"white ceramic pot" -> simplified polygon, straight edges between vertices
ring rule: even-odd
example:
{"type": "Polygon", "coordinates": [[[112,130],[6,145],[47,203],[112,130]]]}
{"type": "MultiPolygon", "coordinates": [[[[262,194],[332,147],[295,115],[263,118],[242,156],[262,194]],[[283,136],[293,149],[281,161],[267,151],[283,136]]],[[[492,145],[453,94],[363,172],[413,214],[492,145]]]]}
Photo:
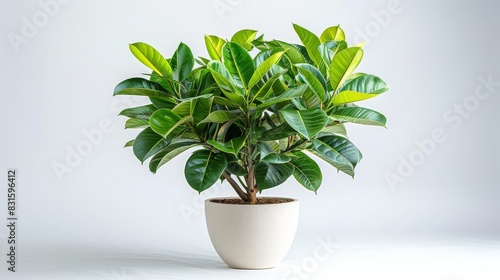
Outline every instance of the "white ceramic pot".
{"type": "Polygon", "coordinates": [[[241,269],[266,269],[275,267],[285,256],[292,244],[297,229],[299,210],[299,201],[293,199],[289,202],[274,204],[258,204],[254,205],[238,204],[227,204],[214,202],[209,198],[205,203],[205,210],[208,232],[213,245],[218,254],[229,267],[241,269]]]}

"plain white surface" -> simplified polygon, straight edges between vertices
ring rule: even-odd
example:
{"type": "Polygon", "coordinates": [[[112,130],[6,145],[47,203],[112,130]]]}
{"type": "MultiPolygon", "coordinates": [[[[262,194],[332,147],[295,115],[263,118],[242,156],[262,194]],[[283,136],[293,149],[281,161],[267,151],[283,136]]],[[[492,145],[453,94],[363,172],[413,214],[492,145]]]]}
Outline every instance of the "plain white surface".
{"type": "MultiPolygon", "coordinates": [[[[125,273],[163,273],[170,268],[172,275],[195,273],[205,276],[228,274],[220,264],[213,272],[211,265],[218,263],[207,235],[203,212],[203,200],[208,197],[234,195],[227,185],[216,185],[199,196],[185,182],[183,172],[188,151],[153,175],[122,145],[136,135],[138,131],[123,131],[125,119],[116,116],[122,108],[141,104],[144,100],[111,97],[116,83],[148,71],[130,54],[127,44],[139,41],[149,42],[169,58],[180,41],[187,43],[197,55],[206,56],[203,34],[215,34],[227,38],[242,28],[258,29],[268,37],[299,42],[290,23],[297,23],[316,33],[331,25],[341,24],[351,45],[366,40],[365,55],[358,71],[380,75],[392,88],[378,98],[358,104],[383,112],[388,118],[387,128],[348,126],[348,135],[364,154],[354,181],[322,162],[318,163],[324,172],[323,183],[316,196],[290,179],[285,185],[266,191],[264,195],[294,197],[301,201],[301,210],[296,244],[306,244],[330,236],[336,242],[370,242],[390,238],[419,240],[423,238],[489,240],[500,241],[500,178],[498,167],[500,132],[498,121],[500,69],[499,6],[497,1],[317,0],[310,1],[226,0],[171,1],[149,0],[118,1],[76,0],[64,1],[44,19],[44,4],[51,0],[0,2],[0,77],[1,89],[0,114],[3,124],[0,140],[0,182],[7,168],[18,168],[19,255],[24,272],[34,276],[38,268],[50,273],[67,273],[73,276],[92,274],[95,269],[109,279],[108,266],[121,274],[123,260],[125,273]],[[14,48],[9,38],[14,34],[22,36],[27,22],[38,21],[40,27],[27,33],[24,43],[14,48]],[[72,152],[87,145],[89,134],[97,138],[80,159],[75,159],[72,152]],[[153,252],[161,260],[135,264],[134,259],[148,257],[153,252]],[[54,169],[58,164],[67,166],[69,171],[58,176],[54,169]],[[115,257],[110,263],[94,258],[93,254],[115,257]],[[385,178],[393,174],[400,176],[399,182],[392,184],[385,178]],[[73,257],[57,253],[59,246],[71,252],[73,257]],[[402,167],[406,161],[413,161],[412,166],[402,167]],[[152,251],[139,248],[159,248],[152,251]]],[[[404,275],[403,279],[425,275],[430,279],[474,280],[497,276],[489,264],[498,254],[498,247],[455,244],[458,249],[434,250],[431,243],[422,250],[397,251],[385,256],[380,250],[367,255],[345,248],[343,255],[329,259],[317,274],[343,275],[340,279],[362,279],[372,271],[381,279],[404,275]]],[[[6,187],[0,187],[0,225],[6,217],[6,187]]],[[[0,256],[6,253],[6,227],[0,226],[0,256]]],[[[312,251],[306,246],[303,252],[297,248],[293,257],[300,260],[312,251]]],[[[8,276],[5,265],[0,264],[0,277],[8,276]]]]}
{"type": "Polygon", "coordinates": [[[468,240],[456,241],[445,240],[437,241],[367,243],[363,242],[335,242],[328,238],[320,238],[314,242],[294,244],[289,254],[277,268],[268,270],[239,270],[228,268],[213,251],[191,248],[191,252],[172,250],[161,248],[152,249],[123,247],[119,248],[81,247],[67,248],[52,247],[38,248],[23,257],[18,276],[7,279],[45,279],[49,280],[68,279],[108,279],[112,280],[153,279],[273,279],[294,280],[302,279],[383,280],[496,280],[500,279],[500,271],[498,267],[500,260],[500,243],[468,240]]]}

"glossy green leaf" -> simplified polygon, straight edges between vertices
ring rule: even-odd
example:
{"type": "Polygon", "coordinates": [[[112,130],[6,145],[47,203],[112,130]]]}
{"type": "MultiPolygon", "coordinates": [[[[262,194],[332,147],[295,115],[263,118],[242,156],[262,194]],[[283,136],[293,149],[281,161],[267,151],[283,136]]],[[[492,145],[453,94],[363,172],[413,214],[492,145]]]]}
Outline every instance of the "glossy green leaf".
{"type": "Polygon", "coordinates": [[[241,83],[244,88],[247,88],[250,80],[254,72],[254,66],[252,58],[244,48],[238,44],[229,42],[224,45],[222,50],[223,56],[223,63],[226,68],[230,74],[237,78],[241,83]]]}
{"type": "Polygon", "coordinates": [[[278,96],[267,99],[266,101],[256,107],[259,109],[264,109],[278,103],[287,101],[292,99],[301,97],[304,93],[307,87],[307,85],[302,85],[295,87],[288,90],[282,94],[278,96]]]}
{"type": "Polygon", "coordinates": [[[329,41],[341,41],[345,40],[345,34],[343,30],[341,29],[339,25],[335,26],[332,26],[324,30],[320,37],[321,42],[323,43],[329,41]]]}
{"type": "Polygon", "coordinates": [[[280,111],[288,124],[294,129],[302,135],[308,139],[310,139],[313,137],[325,127],[328,121],[328,117],[324,111],[320,109],[313,109],[309,110],[282,110],[280,111]]]}
{"type": "Polygon", "coordinates": [[[153,156],[149,164],[149,168],[151,172],[156,173],[159,168],[183,152],[200,144],[196,141],[188,139],[181,139],[183,140],[173,141],[170,144],[153,156]]]}
{"type": "Polygon", "coordinates": [[[222,59],[222,48],[225,43],[225,40],[217,36],[211,35],[206,35],[205,38],[205,42],[208,53],[211,58],[211,59],[221,61],[222,59]]]}
{"type": "Polygon", "coordinates": [[[319,48],[319,50],[321,54],[326,65],[330,65],[333,58],[336,53],[344,49],[348,48],[348,46],[347,42],[343,41],[329,41],[322,43],[319,48]]]}
{"type": "Polygon", "coordinates": [[[380,113],[376,111],[367,108],[357,107],[344,107],[346,108],[341,108],[334,111],[331,115],[334,118],[340,121],[352,122],[353,123],[368,125],[381,126],[385,127],[386,121],[386,117],[380,113]]]}
{"type": "Polygon", "coordinates": [[[327,87],[325,79],[319,70],[309,64],[295,64],[299,72],[303,77],[306,84],[310,87],[312,91],[320,101],[324,101],[326,97],[327,87]]]}
{"type": "Polygon", "coordinates": [[[124,109],[118,114],[124,116],[131,118],[139,119],[144,120],[149,120],[150,117],[157,109],[154,105],[151,104],[147,105],[124,109]]]}
{"type": "Polygon", "coordinates": [[[163,87],[157,83],[141,78],[131,78],[121,82],[115,87],[113,95],[135,95],[139,96],[160,97],[169,97],[169,93],[167,93],[163,87]]]}
{"type": "Polygon", "coordinates": [[[149,125],[149,120],[142,119],[138,119],[130,118],[132,119],[128,119],[125,124],[125,129],[142,128],[148,127],[149,125]]]}
{"type": "Polygon", "coordinates": [[[249,52],[253,47],[254,46],[250,43],[255,39],[257,32],[258,31],[254,30],[245,29],[237,32],[233,35],[230,41],[238,44],[245,48],[249,52]]]}
{"type": "Polygon", "coordinates": [[[330,82],[333,89],[334,89],[334,94],[353,72],[360,62],[363,56],[363,50],[358,47],[351,47],[342,50],[335,54],[332,60],[330,67],[330,82]]]}
{"type": "Polygon", "coordinates": [[[383,80],[376,76],[365,74],[357,77],[349,81],[341,88],[339,93],[332,99],[334,105],[338,105],[350,103],[364,100],[375,97],[382,93],[386,92],[389,88],[383,80]]]}
{"type": "Polygon", "coordinates": [[[178,81],[182,81],[188,77],[192,70],[194,65],[194,58],[192,53],[189,47],[185,43],[180,43],[177,49],[172,57],[170,62],[173,72],[173,78],[178,81]]]}
{"type": "Polygon", "coordinates": [[[319,38],[315,34],[304,28],[294,23],[293,26],[302,43],[303,43],[306,49],[309,56],[320,70],[322,74],[326,74],[326,66],[323,61],[322,57],[318,49],[321,43],[319,38]]]}
{"type": "Polygon", "coordinates": [[[176,105],[171,111],[181,117],[181,118],[187,116],[191,114],[191,102],[189,101],[185,101],[176,105]]]}
{"type": "Polygon", "coordinates": [[[219,150],[224,152],[227,153],[234,154],[236,157],[245,143],[246,137],[247,139],[246,135],[240,137],[232,139],[231,140],[226,142],[227,143],[223,143],[216,141],[212,140],[208,140],[207,143],[208,143],[219,150]]]}
{"type": "Polygon", "coordinates": [[[255,167],[255,180],[257,184],[260,191],[267,189],[272,188],[281,184],[285,182],[294,172],[294,168],[292,164],[288,163],[280,164],[276,164],[266,163],[260,162],[255,167]]]}
{"type": "Polygon", "coordinates": [[[231,75],[221,62],[217,61],[211,61],[207,66],[214,78],[218,85],[223,91],[227,98],[241,106],[243,105],[245,101],[243,96],[244,92],[242,88],[238,85],[231,75]]]}
{"type": "Polygon", "coordinates": [[[133,151],[135,155],[142,163],[148,158],[152,156],[161,150],[165,147],[170,143],[170,139],[166,139],[156,133],[149,127],[138,134],[134,142],[133,147],[133,151]]]}
{"type": "Polygon", "coordinates": [[[197,125],[197,124],[203,120],[210,114],[212,106],[212,98],[199,98],[191,100],[191,111],[190,113],[193,118],[193,124],[197,125]]]}
{"type": "Polygon", "coordinates": [[[132,147],[135,141],[135,139],[133,139],[131,140],[126,143],[125,142],[124,148],[128,147],[132,147]]]}
{"type": "Polygon", "coordinates": [[[203,149],[194,152],[187,161],[185,168],[185,176],[188,183],[192,188],[200,193],[213,185],[220,178],[226,167],[227,163],[225,156],[221,153],[215,153],[211,151],[203,149]]]}
{"type": "Polygon", "coordinates": [[[181,132],[183,129],[178,126],[183,125],[181,124],[188,122],[191,116],[182,117],[173,112],[169,109],[160,109],[153,114],[150,118],[150,126],[155,132],[164,137],[165,137],[171,134],[175,135],[181,132]]]}
{"type": "Polygon", "coordinates": [[[292,136],[297,134],[297,131],[290,126],[289,124],[285,123],[277,127],[269,130],[263,133],[259,139],[261,141],[269,141],[278,140],[292,136]]]}
{"type": "Polygon", "coordinates": [[[345,136],[347,136],[347,132],[345,127],[344,124],[340,124],[342,123],[328,126],[324,127],[320,133],[335,134],[345,136]]]}
{"type": "Polygon", "coordinates": [[[164,77],[171,78],[172,76],[172,69],[167,60],[155,49],[151,46],[145,43],[139,42],[138,43],[130,44],[129,48],[132,53],[139,61],[159,75],[164,77]]]}
{"type": "Polygon", "coordinates": [[[303,186],[307,189],[315,192],[315,194],[321,185],[322,179],[322,173],[317,163],[312,159],[308,156],[302,152],[297,151],[293,153],[293,156],[290,163],[294,166],[294,178],[303,186]]]}
{"type": "Polygon", "coordinates": [[[277,153],[270,153],[261,159],[261,162],[270,163],[286,163],[291,161],[291,158],[288,156],[283,154],[277,153]]]}
{"type": "Polygon", "coordinates": [[[362,157],[361,153],[354,144],[344,137],[330,135],[317,138],[312,140],[313,146],[313,151],[315,154],[341,171],[351,176],[354,176],[354,169],[357,164],[361,159],[362,157]]]}
{"type": "Polygon", "coordinates": [[[214,111],[212,112],[203,120],[199,123],[206,123],[210,122],[215,123],[221,123],[226,122],[232,120],[237,120],[241,118],[235,114],[229,111],[221,110],[217,110],[219,111],[214,111]]]}
{"type": "Polygon", "coordinates": [[[260,81],[262,78],[271,68],[273,66],[280,60],[284,52],[278,52],[273,54],[259,65],[253,74],[249,82],[248,87],[249,89],[253,87],[256,83],[260,81]]]}

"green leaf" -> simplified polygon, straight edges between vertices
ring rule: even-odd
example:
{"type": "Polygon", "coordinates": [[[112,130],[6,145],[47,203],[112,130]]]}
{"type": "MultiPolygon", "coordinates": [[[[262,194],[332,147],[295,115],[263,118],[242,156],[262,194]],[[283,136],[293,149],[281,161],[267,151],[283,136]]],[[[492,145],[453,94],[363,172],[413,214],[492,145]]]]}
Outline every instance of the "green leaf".
{"type": "Polygon", "coordinates": [[[275,163],[279,164],[280,163],[286,163],[291,161],[291,158],[288,156],[283,154],[275,153],[270,153],[261,159],[261,162],[270,163],[275,163]]]}
{"type": "Polygon", "coordinates": [[[240,105],[224,97],[220,96],[214,96],[213,98],[213,102],[216,104],[224,106],[235,109],[240,108],[240,105]]]}
{"type": "Polygon", "coordinates": [[[135,141],[135,139],[133,139],[129,141],[124,145],[124,148],[128,147],[132,147],[135,141]]]}
{"type": "Polygon", "coordinates": [[[155,72],[159,75],[169,78],[173,77],[172,76],[172,70],[167,60],[155,49],[151,46],[145,43],[139,42],[138,43],[130,44],[129,48],[133,55],[141,62],[146,66],[155,72]]]}
{"type": "Polygon", "coordinates": [[[173,141],[166,147],[155,155],[154,155],[149,164],[149,168],[151,172],[156,173],[159,168],[183,152],[200,144],[196,141],[188,139],[183,139],[179,141],[173,141]]]}
{"type": "Polygon", "coordinates": [[[255,179],[260,191],[267,189],[272,188],[281,184],[285,182],[294,172],[294,168],[292,164],[288,163],[281,164],[277,164],[265,163],[262,162],[255,165],[255,179]]]}
{"type": "Polygon", "coordinates": [[[212,140],[208,140],[207,143],[208,143],[219,150],[224,152],[227,153],[234,154],[236,157],[243,146],[247,137],[247,135],[245,135],[240,137],[232,139],[226,143],[222,143],[217,141],[212,140]]]}
{"type": "Polygon", "coordinates": [[[289,124],[285,123],[284,123],[279,126],[275,128],[269,130],[262,134],[260,138],[258,139],[261,141],[270,141],[283,139],[297,134],[297,131],[290,126],[289,124]]]}
{"type": "Polygon", "coordinates": [[[338,26],[332,26],[324,30],[325,31],[321,34],[320,39],[322,43],[329,41],[344,41],[345,39],[345,35],[344,31],[340,28],[340,25],[336,25],[338,26]]]}
{"type": "Polygon", "coordinates": [[[386,121],[385,116],[378,112],[367,108],[357,107],[347,107],[335,110],[331,115],[334,118],[340,121],[352,122],[353,123],[368,125],[382,126],[385,127],[386,121]]]}
{"type": "Polygon", "coordinates": [[[333,58],[336,53],[348,47],[348,44],[344,41],[329,41],[322,43],[319,48],[319,50],[321,54],[326,65],[330,65],[333,58]]]}
{"type": "Polygon", "coordinates": [[[319,70],[309,64],[295,64],[299,72],[303,77],[306,83],[310,87],[312,91],[317,97],[321,101],[325,101],[327,89],[327,87],[325,79],[319,70]]]}
{"type": "Polygon", "coordinates": [[[261,80],[264,75],[270,70],[272,66],[276,64],[281,58],[284,52],[278,52],[273,54],[263,62],[259,65],[253,74],[249,82],[248,87],[250,89],[257,83],[261,80]]]}
{"type": "Polygon", "coordinates": [[[143,120],[149,120],[149,118],[157,109],[154,105],[151,104],[137,107],[129,108],[123,110],[118,114],[120,115],[132,118],[143,120]]]}
{"type": "Polygon", "coordinates": [[[325,127],[328,121],[328,117],[324,111],[320,109],[313,109],[309,110],[282,110],[280,111],[288,124],[294,129],[302,135],[308,139],[310,139],[313,137],[325,127]]]}
{"type": "Polygon", "coordinates": [[[248,51],[252,50],[253,47],[251,43],[255,38],[258,31],[254,30],[245,29],[237,32],[233,35],[230,41],[238,44],[245,48],[248,51]]]}
{"type": "Polygon", "coordinates": [[[222,59],[222,48],[226,41],[219,37],[212,35],[205,35],[205,42],[208,53],[211,58],[211,59],[221,61],[222,59]]]}
{"type": "Polygon", "coordinates": [[[113,95],[132,95],[154,97],[169,97],[170,95],[165,90],[162,86],[157,83],[149,81],[145,79],[141,78],[131,78],[121,82],[115,87],[113,95]]]}
{"type": "Polygon", "coordinates": [[[149,120],[142,119],[138,119],[130,118],[132,119],[128,119],[125,124],[125,129],[142,128],[148,127],[149,125],[149,120]]]}
{"type": "Polygon", "coordinates": [[[332,60],[330,67],[330,81],[331,85],[334,90],[335,94],[340,87],[347,79],[351,75],[362,59],[363,55],[363,50],[359,47],[351,47],[342,50],[335,54],[332,60]]]}
{"type": "Polygon", "coordinates": [[[189,76],[194,65],[194,58],[192,53],[189,47],[185,43],[180,43],[172,58],[170,62],[172,66],[173,74],[174,79],[180,82],[189,76]]]}
{"type": "Polygon", "coordinates": [[[190,113],[193,118],[193,124],[197,125],[200,122],[206,118],[210,113],[212,106],[212,98],[199,98],[191,100],[191,111],[190,113]]]}
{"type": "Polygon", "coordinates": [[[319,51],[319,47],[321,43],[319,38],[314,34],[308,30],[294,23],[293,26],[302,43],[303,43],[306,49],[308,54],[313,61],[323,74],[326,75],[326,66],[323,61],[321,54],[319,51]]]}
{"type": "Polygon", "coordinates": [[[344,124],[335,124],[333,125],[327,126],[319,133],[334,134],[340,135],[344,136],[347,136],[346,128],[345,128],[344,124]]]}
{"type": "Polygon", "coordinates": [[[225,156],[221,153],[215,153],[211,151],[203,149],[194,152],[187,161],[185,168],[185,176],[188,183],[192,188],[200,193],[213,185],[220,177],[226,168],[227,162],[225,156]]]}
{"type": "Polygon", "coordinates": [[[317,191],[321,185],[322,179],[322,173],[317,163],[312,159],[308,156],[302,152],[297,151],[293,153],[294,157],[291,158],[291,163],[294,167],[294,178],[303,186],[307,189],[313,191],[317,194],[317,191]]]}
{"type": "Polygon", "coordinates": [[[232,101],[242,106],[245,101],[243,97],[244,92],[242,88],[238,85],[236,83],[232,76],[220,61],[211,61],[207,66],[214,78],[216,82],[223,92],[226,97],[232,101]]]}
{"type": "Polygon", "coordinates": [[[237,176],[242,176],[246,175],[246,172],[240,164],[236,161],[228,161],[227,165],[226,170],[230,173],[237,176]]]}
{"type": "Polygon", "coordinates": [[[389,88],[383,80],[378,77],[373,75],[363,74],[349,81],[341,88],[339,93],[335,95],[332,101],[334,105],[338,105],[350,103],[364,100],[375,97],[382,93],[386,92],[389,88]]]}
{"type": "Polygon", "coordinates": [[[133,147],[133,151],[135,155],[142,163],[148,158],[152,156],[161,150],[165,147],[170,143],[170,139],[166,139],[156,133],[149,127],[138,134],[134,142],[133,147]]]}
{"type": "Polygon", "coordinates": [[[354,175],[354,169],[357,164],[361,159],[362,157],[361,153],[354,144],[347,139],[341,136],[327,135],[329,136],[323,136],[312,140],[313,146],[313,150],[314,154],[315,154],[341,171],[353,177],[354,175]]]}
{"type": "Polygon", "coordinates": [[[190,115],[182,117],[173,112],[169,109],[160,109],[151,116],[150,121],[150,128],[158,134],[165,137],[171,134],[175,135],[181,132],[183,129],[178,126],[182,125],[192,119],[190,115]]]}
{"type": "Polygon", "coordinates": [[[229,42],[224,45],[222,50],[223,54],[223,63],[226,68],[230,74],[238,78],[244,88],[248,88],[249,82],[254,72],[254,65],[251,57],[248,53],[243,47],[235,43],[229,42]]]}
{"type": "Polygon", "coordinates": [[[190,115],[191,111],[191,102],[189,101],[185,101],[176,105],[171,111],[181,117],[181,118],[186,116],[190,115]]]}
{"type": "Polygon", "coordinates": [[[278,103],[301,97],[304,93],[307,87],[307,85],[299,85],[299,86],[292,88],[291,88],[282,94],[278,96],[267,99],[266,101],[256,107],[259,109],[264,109],[278,103]]]}
{"type": "Polygon", "coordinates": [[[218,111],[214,111],[211,113],[203,120],[199,123],[206,123],[210,122],[215,123],[221,123],[226,122],[232,120],[236,120],[241,119],[240,117],[233,113],[229,111],[221,110],[216,110],[218,111]]]}

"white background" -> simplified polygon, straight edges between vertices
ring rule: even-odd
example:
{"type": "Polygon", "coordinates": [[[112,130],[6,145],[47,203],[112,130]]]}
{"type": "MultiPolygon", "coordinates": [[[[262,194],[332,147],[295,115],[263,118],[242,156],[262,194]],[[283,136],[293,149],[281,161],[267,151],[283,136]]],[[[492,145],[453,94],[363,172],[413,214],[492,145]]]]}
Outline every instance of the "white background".
{"type": "MultiPolygon", "coordinates": [[[[308,279],[438,279],[444,280],[500,279],[499,271],[491,268],[500,262],[500,182],[498,162],[500,135],[497,112],[500,104],[499,5],[494,1],[360,1],[317,0],[313,1],[216,0],[200,1],[27,1],[3,1],[0,5],[1,118],[3,125],[0,141],[0,170],[5,175],[10,167],[18,170],[18,237],[19,273],[6,273],[6,263],[0,265],[2,279],[73,279],[172,279],[199,279],[213,275],[221,279],[267,277],[271,279],[305,279],[303,275],[289,272],[294,264],[305,267],[308,279]],[[317,196],[301,187],[293,180],[264,194],[298,198],[301,202],[301,212],[296,241],[289,255],[278,269],[265,272],[228,271],[212,249],[206,230],[202,205],[204,198],[232,194],[229,186],[218,184],[200,196],[186,184],[183,173],[187,152],[153,174],[135,158],[131,150],[121,147],[138,132],[122,130],[125,118],[116,116],[122,108],[143,104],[143,99],[112,97],[114,86],[124,79],[140,75],[147,70],[129,53],[128,44],[139,41],[148,42],[169,58],[181,40],[189,45],[197,56],[207,56],[202,35],[211,33],[228,39],[241,28],[256,29],[270,38],[299,42],[291,23],[298,23],[319,35],[328,26],[341,24],[351,45],[366,41],[364,60],[357,70],[380,75],[391,87],[390,91],[362,105],[384,112],[388,119],[387,128],[348,126],[349,137],[365,154],[354,180],[319,162],[324,173],[322,186],[317,196]],[[338,247],[325,262],[314,259],[313,250],[328,238],[338,247]],[[71,155],[84,145],[86,154],[79,159],[71,155]],[[87,135],[101,133],[90,147],[87,135]],[[433,140],[432,135],[440,132],[441,136],[433,140]]],[[[0,226],[0,253],[5,257],[7,228],[0,226]]],[[[6,209],[6,183],[1,184],[0,209],[6,209]]],[[[6,211],[0,210],[0,218],[6,220],[6,211]]]]}

